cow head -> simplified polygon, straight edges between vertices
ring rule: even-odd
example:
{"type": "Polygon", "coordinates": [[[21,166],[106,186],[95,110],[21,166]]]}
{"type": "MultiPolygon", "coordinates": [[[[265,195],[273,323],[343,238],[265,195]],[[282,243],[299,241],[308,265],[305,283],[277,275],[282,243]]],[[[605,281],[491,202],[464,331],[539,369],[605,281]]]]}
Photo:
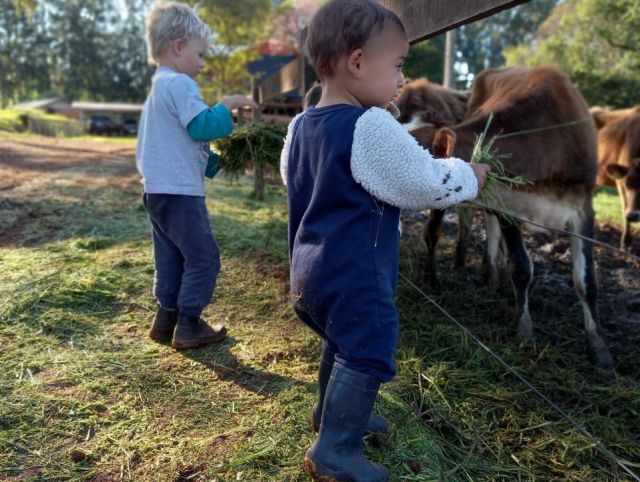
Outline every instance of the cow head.
{"type": "Polygon", "coordinates": [[[430,83],[425,79],[420,79],[409,83],[404,87],[397,104],[400,114],[397,120],[408,129],[424,126],[439,127],[454,125],[461,122],[467,111],[467,104],[470,94],[446,89],[436,84],[430,83]]]}
{"type": "Polygon", "coordinates": [[[320,100],[322,93],[322,88],[320,83],[313,85],[307,92],[304,99],[304,105],[303,107],[305,111],[311,106],[316,105],[320,100]]]}
{"type": "Polygon", "coordinates": [[[625,210],[624,214],[625,218],[628,222],[636,222],[640,221],[640,158],[637,158],[632,161],[630,166],[612,163],[606,165],[606,172],[608,176],[615,180],[619,190],[625,210]]]}

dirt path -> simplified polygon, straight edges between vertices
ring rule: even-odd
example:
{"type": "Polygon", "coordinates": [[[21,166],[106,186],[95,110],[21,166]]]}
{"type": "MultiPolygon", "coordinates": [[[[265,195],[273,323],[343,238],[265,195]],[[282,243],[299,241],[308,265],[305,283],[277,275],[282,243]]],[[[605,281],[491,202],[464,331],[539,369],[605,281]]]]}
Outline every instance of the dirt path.
{"type": "Polygon", "coordinates": [[[52,233],[45,233],[34,238],[33,234],[42,219],[60,212],[69,206],[85,203],[98,193],[107,192],[129,194],[140,192],[139,177],[135,167],[135,143],[118,140],[97,141],[47,138],[34,136],[12,136],[7,133],[0,133],[0,246],[22,246],[45,241],[52,233]]]}

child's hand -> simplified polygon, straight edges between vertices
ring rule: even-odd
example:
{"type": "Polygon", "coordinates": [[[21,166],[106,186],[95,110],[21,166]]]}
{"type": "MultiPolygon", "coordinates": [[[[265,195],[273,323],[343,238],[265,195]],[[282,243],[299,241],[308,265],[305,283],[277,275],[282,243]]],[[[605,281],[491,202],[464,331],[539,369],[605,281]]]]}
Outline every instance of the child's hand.
{"type": "Polygon", "coordinates": [[[234,109],[245,107],[251,107],[257,110],[258,104],[251,99],[245,96],[241,95],[231,95],[224,98],[221,102],[230,112],[234,109]]]}
{"type": "Polygon", "coordinates": [[[491,169],[491,165],[479,163],[477,164],[470,164],[470,166],[473,170],[478,182],[479,189],[482,189],[485,183],[487,174],[491,169]]]}

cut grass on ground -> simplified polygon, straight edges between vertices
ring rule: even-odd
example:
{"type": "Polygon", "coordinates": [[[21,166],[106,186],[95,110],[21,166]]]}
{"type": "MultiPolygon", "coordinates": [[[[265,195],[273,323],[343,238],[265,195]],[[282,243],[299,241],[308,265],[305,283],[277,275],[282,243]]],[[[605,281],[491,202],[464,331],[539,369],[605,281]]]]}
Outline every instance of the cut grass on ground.
{"type": "MultiPolygon", "coordinates": [[[[306,421],[315,396],[319,341],[295,319],[288,304],[286,214],[283,187],[269,186],[264,204],[248,199],[253,184],[246,179],[231,185],[221,178],[207,184],[209,210],[224,259],[214,302],[205,312],[205,318],[225,321],[231,336],[217,347],[179,352],[150,340],[146,334],[154,309],[150,289],[153,272],[149,228],[136,190],[95,192],[84,203],[67,202],[64,191],[51,191],[40,208],[57,202],[53,213],[60,228],[52,241],[41,239],[31,247],[0,247],[0,478],[26,480],[155,481],[307,480],[301,473],[301,457],[314,438],[306,421]]],[[[383,388],[376,409],[391,420],[393,429],[389,439],[366,442],[367,456],[391,468],[394,481],[471,480],[630,480],[565,421],[521,385],[402,281],[397,294],[402,326],[398,378],[383,388]]],[[[434,294],[455,316],[465,321],[482,339],[624,459],[640,461],[640,375],[637,370],[615,375],[591,369],[574,326],[548,326],[554,333],[538,348],[518,348],[509,322],[510,293],[489,294],[477,278],[476,266],[445,276],[434,294]]],[[[418,282],[422,264],[417,253],[404,246],[402,272],[418,282]]],[[[551,307],[541,304],[532,307],[533,316],[542,317],[551,307]]],[[[568,308],[570,318],[581,319],[578,303],[568,308]]],[[[443,249],[442,259],[453,258],[450,248],[443,249]]]]}

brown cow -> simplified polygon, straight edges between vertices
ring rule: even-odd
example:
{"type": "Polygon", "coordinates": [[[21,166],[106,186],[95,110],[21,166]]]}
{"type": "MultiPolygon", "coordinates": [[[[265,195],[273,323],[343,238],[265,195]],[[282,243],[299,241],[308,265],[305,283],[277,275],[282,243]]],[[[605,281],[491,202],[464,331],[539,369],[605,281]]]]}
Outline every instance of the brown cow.
{"type": "MultiPolygon", "coordinates": [[[[584,99],[565,74],[552,67],[488,69],[476,77],[468,104],[468,110],[462,122],[436,132],[433,147],[435,153],[470,159],[476,138],[486,127],[489,115],[494,113],[487,138],[512,133],[521,133],[510,137],[496,138],[494,145],[498,152],[507,155],[502,160],[507,170],[528,180],[533,184],[511,190],[501,189],[497,193],[511,212],[522,218],[551,227],[565,229],[592,238],[594,233],[594,216],[592,201],[597,170],[596,129],[584,99]],[[545,129],[535,132],[522,133],[533,129],[545,129]]],[[[495,284],[498,278],[497,268],[500,238],[506,247],[512,283],[514,287],[519,339],[533,341],[533,328],[528,305],[528,288],[532,278],[533,265],[524,246],[519,223],[513,224],[499,213],[487,214],[487,256],[490,266],[490,281],[495,284]]],[[[597,365],[610,367],[613,363],[606,341],[602,335],[597,312],[597,288],[591,243],[572,236],[573,275],[575,288],[583,306],[587,346],[590,357],[597,365]]],[[[425,140],[412,132],[424,145],[425,140]]]]}
{"type": "MultiPolygon", "coordinates": [[[[434,135],[438,128],[449,126],[460,123],[466,114],[468,109],[467,105],[471,92],[463,92],[447,89],[438,84],[432,83],[423,78],[410,82],[404,87],[401,95],[396,104],[401,113],[395,118],[425,147],[431,147],[434,135]]],[[[432,284],[435,280],[435,249],[440,233],[444,211],[438,210],[431,210],[424,237],[427,248],[427,269],[425,273],[425,280],[432,284]]],[[[465,221],[466,215],[460,216],[455,261],[456,266],[464,266],[468,233],[468,227],[465,221]]]]}
{"type": "Polygon", "coordinates": [[[602,185],[617,186],[621,201],[624,220],[623,231],[621,238],[621,247],[626,250],[630,249],[632,239],[631,224],[640,221],[640,105],[633,108],[611,111],[595,108],[591,110],[598,129],[598,175],[597,182],[602,185]]]}
{"type": "Polygon", "coordinates": [[[437,127],[449,126],[461,122],[467,111],[467,104],[470,94],[465,92],[452,91],[437,84],[431,83],[424,79],[418,79],[406,85],[397,103],[400,113],[398,119],[408,130],[426,125],[437,127]]]}

